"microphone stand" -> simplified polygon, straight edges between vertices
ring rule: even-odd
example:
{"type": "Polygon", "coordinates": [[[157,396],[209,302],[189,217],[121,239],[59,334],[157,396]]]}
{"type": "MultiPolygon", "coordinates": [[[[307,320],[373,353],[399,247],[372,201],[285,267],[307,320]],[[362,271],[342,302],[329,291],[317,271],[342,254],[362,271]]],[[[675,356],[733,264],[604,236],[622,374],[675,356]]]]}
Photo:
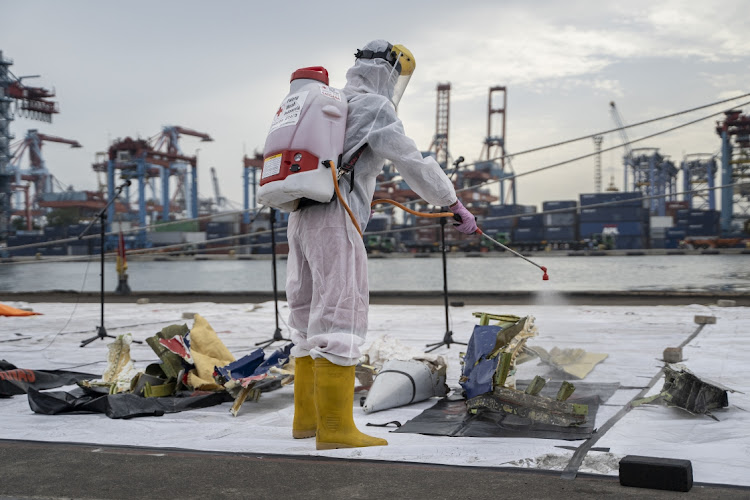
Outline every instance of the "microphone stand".
{"type": "MultiPolygon", "coordinates": [[[[451,344],[468,345],[463,342],[458,342],[453,340],[453,333],[450,329],[449,324],[449,304],[447,278],[447,262],[445,238],[445,233],[446,217],[440,218],[441,242],[443,277],[443,291],[445,314],[445,318],[446,330],[442,341],[425,345],[429,348],[424,352],[431,352],[444,345],[449,349],[451,344]]],[[[461,155],[454,163],[454,171],[450,177],[451,182],[453,176],[457,171],[460,163],[465,160],[461,155]]]]}
{"type": "Polygon", "coordinates": [[[273,292],[275,311],[275,330],[273,335],[270,339],[256,343],[255,346],[267,347],[271,344],[278,341],[290,341],[290,339],[283,337],[279,325],[278,299],[277,284],[276,252],[275,229],[275,219],[276,209],[270,207],[270,218],[271,235],[272,257],[273,292]]]}
{"type": "MultiPolygon", "coordinates": [[[[97,328],[97,335],[82,341],[80,347],[84,347],[97,339],[117,338],[107,333],[104,324],[104,272],[105,250],[105,229],[107,217],[107,210],[114,202],[125,187],[131,184],[131,180],[126,180],[123,184],[117,187],[113,196],[99,213],[79,235],[78,240],[82,239],[98,219],[100,222],[100,324],[97,328]]],[[[140,343],[143,342],[134,340],[133,342],[140,343]]]]}

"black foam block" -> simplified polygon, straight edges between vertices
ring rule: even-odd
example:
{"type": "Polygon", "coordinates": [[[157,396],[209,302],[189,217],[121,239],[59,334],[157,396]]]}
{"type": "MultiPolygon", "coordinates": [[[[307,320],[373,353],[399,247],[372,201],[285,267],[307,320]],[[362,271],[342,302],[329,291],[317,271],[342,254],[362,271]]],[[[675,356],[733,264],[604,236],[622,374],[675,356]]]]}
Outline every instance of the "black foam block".
{"type": "Polygon", "coordinates": [[[627,455],[619,461],[619,477],[621,485],[626,486],[686,492],[692,488],[693,481],[692,466],[690,460],[627,455]]]}

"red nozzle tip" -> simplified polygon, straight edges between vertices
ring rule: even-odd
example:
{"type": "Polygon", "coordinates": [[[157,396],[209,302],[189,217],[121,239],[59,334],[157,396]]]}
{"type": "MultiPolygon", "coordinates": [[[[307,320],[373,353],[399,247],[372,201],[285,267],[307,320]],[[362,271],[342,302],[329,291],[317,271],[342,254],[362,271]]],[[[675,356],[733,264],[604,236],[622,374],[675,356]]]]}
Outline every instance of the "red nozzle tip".
{"type": "Polygon", "coordinates": [[[542,279],[546,281],[549,280],[549,277],[547,273],[545,272],[542,279]]]}

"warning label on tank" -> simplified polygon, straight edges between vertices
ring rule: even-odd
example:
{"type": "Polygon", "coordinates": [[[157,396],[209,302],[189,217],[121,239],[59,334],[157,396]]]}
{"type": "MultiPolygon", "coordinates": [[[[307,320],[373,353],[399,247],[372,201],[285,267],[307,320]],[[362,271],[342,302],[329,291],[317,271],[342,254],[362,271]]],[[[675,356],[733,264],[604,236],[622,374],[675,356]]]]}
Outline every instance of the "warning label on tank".
{"type": "Polygon", "coordinates": [[[282,156],[282,154],[278,154],[269,157],[264,160],[261,179],[264,179],[278,174],[280,171],[282,156]]]}
{"type": "Polygon", "coordinates": [[[321,94],[327,97],[334,99],[338,101],[341,101],[341,93],[337,90],[329,87],[325,85],[320,85],[321,94]]]}
{"type": "Polygon", "coordinates": [[[294,94],[290,94],[282,103],[275,115],[272,122],[269,132],[270,133],[280,128],[297,124],[300,118],[308,92],[308,90],[294,94]]]}

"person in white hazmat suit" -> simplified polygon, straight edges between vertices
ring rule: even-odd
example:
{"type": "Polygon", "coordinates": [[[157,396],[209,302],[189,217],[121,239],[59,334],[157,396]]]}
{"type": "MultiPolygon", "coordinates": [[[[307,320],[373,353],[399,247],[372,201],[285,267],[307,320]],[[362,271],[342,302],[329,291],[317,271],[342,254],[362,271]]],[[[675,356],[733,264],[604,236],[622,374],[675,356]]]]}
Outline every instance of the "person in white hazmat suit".
{"type": "MultiPolygon", "coordinates": [[[[287,232],[289,244],[286,292],[289,307],[295,365],[293,438],[316,437],[316,449],[327,449],[387,445],[387,441],[360,433],[353,422],[354,373],[367,332],[369,300],[367,256],[364,244],[339,200],[335,198],[331,203],[308,205],[290,214],[287,232]]],[[[355,54],[355,64],[348,70],[343,91],[348,103],[344,151],[345,162],[366,144],[354,168],[354,175],[339,180],[341,193],[362,229],[372,215],[370,207],[378,176],[387,160],[391,161],[413,191],[434,206],[447,206],[463,220],[457,230],[471,235],[477,228],[474,217],[458,200],[452,184],[433,157],[423,158],[414,141],[405,135],[403,124],[397,116],[396,108],[415,66],[415,59],[405,47],[375,39],[355,54]]]]}

